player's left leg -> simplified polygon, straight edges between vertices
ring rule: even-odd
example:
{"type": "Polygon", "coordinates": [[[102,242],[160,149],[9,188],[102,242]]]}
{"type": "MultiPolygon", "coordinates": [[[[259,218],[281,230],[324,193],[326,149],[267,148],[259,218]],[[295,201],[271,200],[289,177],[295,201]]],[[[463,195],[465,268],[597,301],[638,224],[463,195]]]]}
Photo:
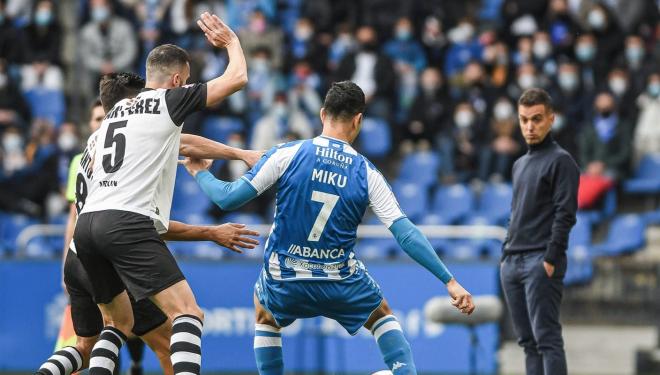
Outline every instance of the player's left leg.
{"type": "Polygon", "coordinates": [[[417,374],[413,359],[411,348],[403,333],[401,326],[391,310],[385,299],[383,299],[380,305],[371,315],[364,326],[372,332],[380,350],[384,361],[393,374],[398,375],[407,374],[417,374]]]}
{"type": "Polygon", "coordinates": [[[141,336],[142,340],[154,351],[158,359],[164,374],[167,375],[173,375],[174,372],[170,356],[170,340],[172,329],[172,324],[168,321],[158,327],[141,336]]]}
{"type": "MultiPolygon", "coordinates": [[[[155,353],[161,365],[162,370],[165,375],[172,375],[174,372],[171,360],[170,346],[172,333],[172,326],[171,322],[163,312],[152,302],[148,298],[137,302],[131,297],[131,301],[135,323],[133,329],[133,333],[141,338],[155,353]]],[[[133,367],[130,374],[134,375],[133,367]]]]}
{"type": "Polygon", "coordinates": [[[264,308],[260,302],[255,291],[254,299],[255,311],[255,323],[254,352],[258,370],[260,375],[284,375],[284,370],[282,348],[281,328],[279,327],[271,313],[264,308]]]}

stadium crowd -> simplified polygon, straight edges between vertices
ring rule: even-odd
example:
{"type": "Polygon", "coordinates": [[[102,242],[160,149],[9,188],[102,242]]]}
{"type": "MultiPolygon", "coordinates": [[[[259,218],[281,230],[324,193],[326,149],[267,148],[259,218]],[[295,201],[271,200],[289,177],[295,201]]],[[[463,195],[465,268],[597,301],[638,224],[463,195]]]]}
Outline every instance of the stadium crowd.
{"type": "MultiPolygon", "coordinates": [[[[366,116],[387,127],[357,146],[365,150],[380,135],[393,139],[371,155],[388,176],[396,177],[398,161],[407,154],[431,151],[439,157],[437,184],[509,181],[512,162],[526,150],[518,130],[515,101],[524,89],[542,86],[552,94],[557,108],[552,136],[575,157],[584,173],[583,183],[598,191],[611,188],[632,173],[642,156],[660,152],[660,3],[652,0],[466,0],[462,1],[418,0],[145,0],[0,0],[0,209],[41,217],[62,211],[64,204],[56,204],[65,184],[70,159],[85,143],[89,106],[95,98],[99,76],[110,71],[133,71],[143,74],[146,55],[155,45],[172,42],[188,50],[193,58],[191,82],[204,81],[223,72],[227,57],[209,46],[193,20],[206,9],[220,15],[238,34],[248,59],[249,85],[217,108],[188,118],[184,131],[214,136],[234,146],[266,149],[285,140],[311,137],[320,131],[318,114],[326,88],[333,81],[351,79],[363,89],[368,99],[366,116]]],[[[224,163],[215,172],[234,179],[246,170],[240,163],[224,163]]]]}

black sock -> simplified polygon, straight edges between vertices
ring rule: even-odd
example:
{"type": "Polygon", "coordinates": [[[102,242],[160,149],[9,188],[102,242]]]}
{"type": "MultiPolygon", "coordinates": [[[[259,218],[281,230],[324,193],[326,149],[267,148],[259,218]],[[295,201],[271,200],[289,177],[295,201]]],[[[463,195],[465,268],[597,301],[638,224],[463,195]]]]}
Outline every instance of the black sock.
{"type": "Polygon", "coordinates": [[[145,343],[139,338],[135,337],[128,340],[126,344],[132,361],[132,366],[137,366],[135,365],[141,366],[142,364],[144,353],[145,343]]]}

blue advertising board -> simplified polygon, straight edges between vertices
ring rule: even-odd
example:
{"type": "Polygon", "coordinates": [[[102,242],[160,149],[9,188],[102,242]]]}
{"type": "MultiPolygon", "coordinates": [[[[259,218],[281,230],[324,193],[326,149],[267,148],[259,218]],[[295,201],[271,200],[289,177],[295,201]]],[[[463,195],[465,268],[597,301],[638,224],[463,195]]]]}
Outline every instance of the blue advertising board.
{"type": "MultiPolygon", "coordinates": [[[[60,287],[60,264],[55,261],[0,261],[0,366],[0,370],[34,370],[52,351],[58,332],[62,311],[68,300],[60,287]]],[[[260,264],[251,262],[181,262],[181,266],[205,312],[203,351],[203,367],[206,372],[237,372],[256,373],[252,348],[254,321],[252,302],[253,285],[260,271],[260,264]]],[[[423,373],[467,373],[470,338],[466,328],[429,323],[423,317],[423,305],[430,297],[447,294],[443,285],[428,272],[415,263],[399,262],[369,263],[369,272],[379,284],[399,319],[412,347],[418,370],[423,373]]],[[[365,329],[352,338],[335,322],[325,319],[312,319],[297,322],[283,331],[284,360],[287,371],[368,374],[385,368],[372,336],[365,329]]],[[[458,263],[448,265],[463,285],[475,295],[492,295],[498,292],[497,267],[492,263],[458,263]]],[[[495,323],[478,327],[479,344],[477,353],[479,373],[495,373],[498,341],[498,328],[495,323]]],[[[154,356],[149,352],[145,364],[148,370],[156,371],[158,366],[154,356]]]]}

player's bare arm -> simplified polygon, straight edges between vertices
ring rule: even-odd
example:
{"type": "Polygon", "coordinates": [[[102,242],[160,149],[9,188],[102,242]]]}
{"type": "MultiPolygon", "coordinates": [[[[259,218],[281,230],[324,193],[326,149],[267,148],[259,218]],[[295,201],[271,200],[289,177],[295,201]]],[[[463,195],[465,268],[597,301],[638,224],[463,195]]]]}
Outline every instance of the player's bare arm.
{"type": "Polygon", "coordinates": [[[245,224],[228,223],[215,226],[203,226],[191,225],[175,221],[170,221],[168,231],[161,236],[164,240],[179,241],[212,241],[237,253],[242,253],[242,249],[252,249],[260,243],[257,240],[246,236],[259,236],[258,232],[246,228],[245,224]]]}
{"type": "Polygon", "coordinates": [[[200,28],[204,33],[208,41],[216,48],[225,48],[228,53],[229,62],[225,71],[221,76],[207,82],[207,107],[214,106],[230,95],[244,87],[248,83],[247,67],[243,51],[238,38],[234,32],[216,15],[205,12],[200,17],[197,23],[200,28]]]}
{"type": "Polygon", "coordinates": [[[229,146],[200,136],[189,134],[182,134],[179,150],[179,155],[192,158],[201,159],[206,158],[211,159],[240,160],[244,162],[250,167],[254,166],[263,155],[263,151],[245,150],[229,146]]]}

